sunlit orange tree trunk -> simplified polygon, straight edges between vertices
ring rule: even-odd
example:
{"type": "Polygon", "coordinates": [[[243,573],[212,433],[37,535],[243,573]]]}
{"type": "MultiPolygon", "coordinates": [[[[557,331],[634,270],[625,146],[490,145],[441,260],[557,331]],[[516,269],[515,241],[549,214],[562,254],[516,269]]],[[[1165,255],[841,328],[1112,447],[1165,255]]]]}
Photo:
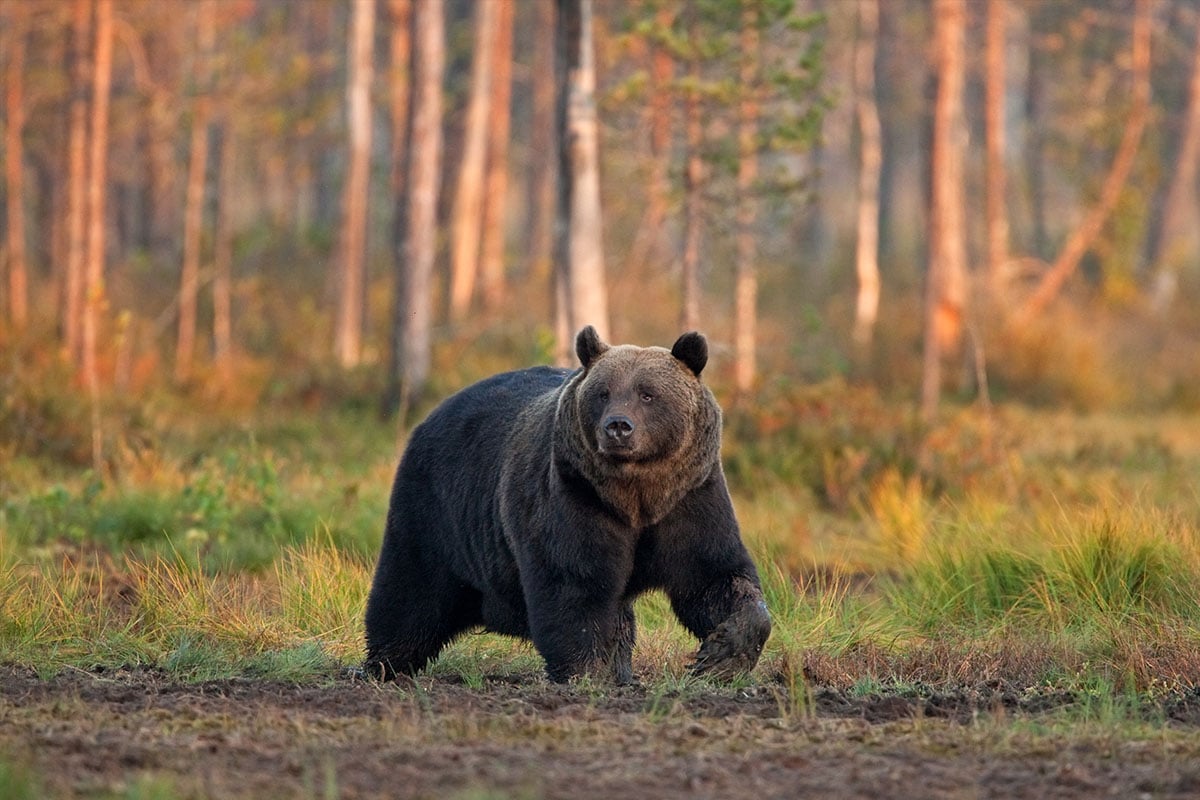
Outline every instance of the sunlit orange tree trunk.
{"type": "Polygon", "coordinates": [[[964,76],[964,36],[966,11],[964,0],[935,0],[934,43],[937,83],[934,112],[931,161],[931,195],[929,225],[930,256],[926,279],[924,345],[921,411],[926,422],[932,420],[939,405],[942,359],[960,343],[965,305],[965,233],[964,226],[962,101],[964,76]]]}
{"type": "Polygon", "coordinates": [[[1006,133],[1005,120],[1007,0],[988,0],[987,7],[985,61],[985,208],[989,282],[995,286],[1008,259],[1009,224],[1006,201],[1007,183],[1007,171],[1005,163],[1006,133]]]}
{"type": "Polygon", "coordinates": [[[103,463],[98,355],[100,315],[104,306],[105,206],[107,175],[109,108],[111,85],[113,41],[113,0],[94,0],[95,31],[92,84],[92,111],[90,124],[87,191],[87,241],[85,267],[86,274],[82,332],[82,374],[91,402],[93,467],[100,473],[103,469],[103,463]]]}
{"type": "Polygon", "coordinates": [[[7,225],[7,250],[9,315],[13,330],[22,332],[28,323],[28,293],[27,282],[24,171],[24,152],[23,139],[25,115],[24,79],[27,25],[24,4],[9,1],[5,6],[6,20],[11,27],[9,52],[5,73],[5,158],[7,225]]]}
{"type": "Polygon", "coordinates": [[[370,94],[373,70],[374,0],[354,0],[348,47],[347,106],[348,130],[348,168],[343,191],[343,214],[340,255],[337,265],[339,294],[335,338],[336,356],[341,367],[353,367],[360,361],[362,332],[364,321],[366,258],[372,115],[370,94]]]}
{"type": "Polygon", "coordinates": [[[533,4],[535,33],[532,58],[533,64],[529,146],[531,157],[527,203],[528,214],[526,252],[529,276],[535,281],[550,277],[554,240],[556,159],[552,157],[555,125],[555,5],[547,1],[533,4]]]}
{"type": "Polygon", "coordinates": [[[706,170],[701,149],[703,142],[703,127],[701,101],[701,66],[700,39],[697,10],[694,6],[689,9],[688,33],[689,49],[687,93],[684,102],[684,126],[686,155],[684,181],[683,242],[681,257],[682,295],[680,326],[683,331],[696,330],[700,324],[700,283],[699,279],[704,183],[706,170]]]}
{"type": "Polygon", "coordinates": [[[489,116],[487,162],[479,269],[484,306],[492,310],[498,307],[505,294],[505,258],[506,202],[508,183],[508,151],[510,128],[511,77],[513,58],[513,28],[516,0],[497,0],[497,15],[492,54],[490,112],[489,116]]]}
{"type": "Polygon", "coordinates": [[[743,89],[738,110],[738,147],[735,284],[734,289],[734,361],[735,389],[744,396],[753,388],[756,374],[757,288],[755,227],[756,213],[756,183],[758,175],[758,102],[752,87],[757,83],[759,48],[758,13],[749,4],[743,11],[742,27],[740,39],[742,61],[739,76],[743,89]]]}
{"type": "Polygon", "coordinates": [[[219,194],[213,256],[213,337],[214,359],[221,382],[226,388],[231,385],[233,377],[232,293],[232,270],[234,237],[232,205],[235,196],[236,162],[236,137],[233,124],[227,119],[223,131],[218,172],[218,188],[219,194]]]}
{"type": "Polygon", "coordinates": [[[74,0],[72,6],[70,66],[70,98],[68,116],[67,153],[66,244],[63,308],[62,312],[64,345],[67,359],[72,364],[80,363],[84,297],[84,271],[86,240],[88,145],[87,71],[92,3],[88,0],[74,0]]]}
{"type": "Polygon", "coordinates": [[[196,55],[194,77],[196,95],[193,100],[192,128],[184,215],[183,256],[178,304],[179,311],[174,379],[178,384],[190,380],[193,364],[197,322],[197,307],[204,213],[204,204],[208,156],[209,125],[211,113],[211,57],[215,34],[214,25],[214,0],[202,0],[196,6],[196,55]]]}
{"type": "Polygon", "coordinates": [[[854,82],[855,88],[855,112],[860,138],[856,255],[857,292],[853,338],[860,350],[865,351],[870,347],[878,314],[881,286],[878,260],[879,246],[879,206],[880,180],[883,160],[881,127],[875,96],[875,59],[879,20],[879,0],[858,0],[858,30],[855,42],[854,82]]]}
{"type": "Polygon", "coordinates": [[[450,278],[449,307],[451,319],[462,320],[471,306],[477,284],[487,155],[492,73],[492,51],[495,40],[495,29],[500,3],[494,0],[474,4],[475,26],[473,41],[470,93],[464,126],[464,139],[453,206],[450,235],[450,278]]]}

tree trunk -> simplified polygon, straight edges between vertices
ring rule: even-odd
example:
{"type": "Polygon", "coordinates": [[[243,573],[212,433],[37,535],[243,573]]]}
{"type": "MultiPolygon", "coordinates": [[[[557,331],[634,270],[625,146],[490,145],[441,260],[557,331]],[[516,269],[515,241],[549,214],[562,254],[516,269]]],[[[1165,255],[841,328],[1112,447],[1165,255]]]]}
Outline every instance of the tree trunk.
{"type": "Polygon", "coordinates": [[[400,199],[404,192],[409,105],[412,17],[412,0],[389,0],[389,9],[391,20],[389,85],[391,126],[392,130],[390,188],[394,200],[393,247],[398,248],[402,245],[403,231],[400,199]]]}
{"type": "Polygon", "coordinates": [[[208,130],[211,113],[211,96],[210,62],[214,39],[213,0],[202,0],[197,6],[197,49],[194,78],[197,93],[193,103],[193,114],[184,217],[183,247],[176,356],[174,376],[176,383],[183,384],[190,380],[195,350],[197,301],[204,215],[204,205],[208,155],[208,130]]]}
{"type": "Polygon", "coordinates": [[[987,9],[985,58],[985,138],[986,160],[985,181],[986,220],[989,282],[994,286],[998,284],[1008,258],[1009,226],[1006,197],[1007,173],[1005,162],[1006,35],[1008,7],[1007,0],[988,0],[987,9]]]}
{"type": "Polygon", "coordinates": [[[221,144],[218,183],[219,195],[213,257],[213,329],[214,359],[222,385],[226,388],[232,386],[233,374],[232,311],[232,268],[234,236],[232,206],[236,173],[236,149],[234,127],[228,119],[224,126],[224,136],[221,144]]]}
{"type": "Polygon", "coordinates": [[[494,0],[474,4],[475,16],[470,93],[466,115],[463,147],[453,210],[450,246],[450,319],[456,322],[465,317],[473,299],[478,273],[488,138],[489,110],[493,61],[492,55],[499,4],[494,0]]]}
{"type": "Polygon", "coordinates": [[[7,254],[9,285],[9,310],[12,330],[22,332],[28,324],[28,304],[24,176],[24,157],[23,136],[25,116],[24,81],[26,43],[27,33],[23,10],[19,4],[9,3],[9,17],[12,28],[6,75],[5,163],[7,219],[7,254]]]}
{"type": "Polygon", "coordinates": [[[83,312],[87,206],[87,90],[87,62],[90,36],[91,6],[89,0],[74,0],[72,8],[72,31],[70,97],[67,144],[67,181],[66,226],[67,240],[64,285],[63,330],[66,355],[69,363],[79,366],[83,312]]]}
{"type": "Polygon", "coordinates": [[[735,388],[740,395],[748,394],[754,386],[756,369],[757,278],[754,227],[756,216],[755,185],[758,175],[758,103],[752,87],[757,83],[759,43],[758,18],[753,6],[746,6],[743,11],[742,27],[740,39],[742,61],[740,69],[741,96],[738,117],[738,141],[739,157],[737,177],[737,212],[734,329],[734,360],[735,388]]]}
{"type": "Polygon", "coordinates": [[[486,187],[484,207],[480,271],[485,306],[490,310],[496,309],[502,301],[505,293],[505,264],[506,204],[508,173],[508,147],[510,127],[511,78],[513,51],[513,21],[515,10],[515,0],[496,0],[497,15],[492,56],[490,112],[489,118],[486,187]]]}
{"type": "MultiPolygon", "coordinates": [[[[389,0],[390,27],[390,51],[389,82],[391,128],[391,166],[389,184],[392,212],[390,250],[398,266],[400,262],[398,255],[405,251],[407,215],[407,168],[412,80],[412,63],[413,7],[412,0],[389,0]]],[[[400,370],[399,355],[401,343],[397,321],[392,319],[389,332],[389,355],[387,361],[387,381],[381,405],[384,417],[394,412],[400,400],[400,370]]],[[[397,266],[393,271],[396,284],[393,293],[394,303],[400,303],[401,268],[397,266]]]]}
{"type": "Polygon", "coordinates": [[[1101,188],[1099,199],[1094,207],[1088,211],[1080,225],[1072,232],[1054,263],[1041,280],[1020,311],[1016,324],[1022,325],[1043,311],[1056,296],[1102,230],[1118,201],[1132,168],[1149,113],[1150,93],[1151,0],[1136,0],[1132,42],[1132,104],[1114,160],[1101,188]]]}
{"type": "MultiPolygon", "coordinates": [[[[650,140],[650,168],[646,183],[647,201],[643,219],[637,231],[626,261],[625,274],[636,276],[638,271],[661,244],[664,224],[667,214],[670,189],[669,172],[671,156],[671,82],[674,71],[674,60],[668,48],[661,42],[654,42],[650,65],[651,81],[648,109],[650,140]]],[[[675,9],[664,4],[655,12],[655,25],[660,37],[665,38],[669,33],[675,17],[675,9]]]]}
{"type": "Polygon", "coordinates": [[[529,234],[527,245],[528,268],[531,279],[535,280],[550,277],[554,244],[556,159],[552,156],[556,123],[555,108],[555,7],[550,1],[545,1],[532,4],[536,15],[533,54],[530,146],[531,160],[527,205],[529,217],[527,227],[529,234]]]}
{"type": "Polygon", "coordinates": [[[881,128],[875,98],[875,58],[878,33],[879,0],[858,0],[859,28],[855,44],[855,106],[860,135],[859,189],[857,218],[856,271],[858,286],[853,337],[855,343],[863,353],[869,352],[877,319],[880,294],[880,278],[878,262],[879,244],[879,201],[882,154],[881,128]]]}
{"type": "Polygon", "coordinates": [[[1035,258],[1047,261],[1051,256],[1047,220],[1047,186],[1045,156],[1048,123],[1046,107],[1050,104],[1047,75],[1048,67],[1046,58],[1038,44],[1039,33],[1034,29],[1035,15],[1030,8],[1020,8],[1026,20],[1021,42],[1026,58],[1026,75],[1024,91],[1023,120],[1022,174],[1028,208],[1028,232],[1029,246],[1035,258]]]}
{"type": "Polygon", "coordinates": [[[930,260],[926,278],[925,323],[921,414],[926,423],[932,421],[936,413],[940,395],[942,357],[960,342],[965,300],[965,235],[963,217],[963,145],[962,114],[965,11],[964,0],[935,0],[934,45],[937,83],[932,136],[930,226],[930,260]]]}
{"type": "MultiPolygon", "coordinates": [[[[573,333],[588,324],[595,325],[602,338],[607,337],[609,328],[605,271],[603,252],[599,177],[598,126],[595,103],[595,79],[592,0],[557,0],[556,46],[558,57],[556,62],[559,170],[558,230],[560,261],[564,266],[562,296],[566,301],[566,329],[573,333]]],[[[560,342],[560,352],[571,345],[569,340],[560,342]]]]}
{"type": "Polygon", "coordinates": [[[89,164],[87,191],[87,247],[85,264],[86,288],[82,330],[82,364],[83,378],[89,394],[91,408],[93,468],[99,473],[103,470],[102,434],[99,402],[100,388],[98,365],[98,334],[100,313],[105,304],[103,276],[105,251],[105,194],[107,186],[106,166],[107,162],[109,111],[112,63],[113,0],[95,0],[95,36],[89,164]]]}
{"type": "MultiPolygon", "coordinates": [[[[164,269],[182,261],[178,234],[183,223],[180,216],[177,138],[181,126],[181,104],[176,93],[167,89],[156,80],[147,88],[145,137],[146,141],[145,156],[149,177],[150,204],[148,225],[151,244],[151,261],[164,269]]],[[[165,38],[150,37],[147,43],[147,75],[163,76],[160,81],[176,80],[180,56],[165,38]]]]}
{"type": "Polygon", "coordinates": [[[370,94],[372,78],[375,0],[354,0],[348,47],[347,106],[348,124],[348,170],[345,180],[343,200],[343,223],[339,264],[339,298],[335,342],[336,357],[343,368],[355,367],[360,361],[365,299],[365,269],[369,188],[372,114],[370,94]]]}
{"type": "Polygon", "coordinates": [[[400,404],[402,426],[410,399],[425,388],[431,368],[431,285],[436,242],[436,217],[442,154],[442,80],[445,62],[444,9],[440,2],[418,2],[413,4],[412,62],[406,164],[406,192],[402,200],[404,237],[403,245],[396,253],[396,292],[392,328],[391,396],[400,404]]]}
{"type": "Polygon", "coordinates": [[[689,65],[690,85],[685,102],[686,165],[684,179],[684,222],[681,272],[682,286],[681,330],[688,331],[698,329],[700,321],[700,296],[699,279],[702,199],[704,172],[701,150],[703,133],[700,100],[697,88],[700,82],[700,59],[696,15],[696,10],[692,7],[689,35],[691,50],[689,65]]]}
{"type": "Polygon", "coordinates": [[[1177,290],[1179,267],[1185,263],[1194,263],[1200,253],[1200,237],[1195,226],[1197,165],[1200,160],[1200,16],[1198,14],[1185,123],[1176,163],[1173,169],[1160,223],[1157,251],[1154,258],[1151,301],[1153,308],[1159,312],[1165,311],[1173,301],[1177,290]]]}

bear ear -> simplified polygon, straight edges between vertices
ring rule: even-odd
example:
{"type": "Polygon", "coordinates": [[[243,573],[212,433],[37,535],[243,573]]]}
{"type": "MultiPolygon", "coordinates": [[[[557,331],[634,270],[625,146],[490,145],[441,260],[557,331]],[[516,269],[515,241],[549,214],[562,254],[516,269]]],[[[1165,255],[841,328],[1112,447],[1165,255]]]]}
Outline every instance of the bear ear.
{"type": "Polygon", "coordinates": [[[589,367],[595,359],[609,349],[608,345],[602,341],[594,326],[588,325],[577,333],[575,345],[576,353],[582,365],[585,369],[589,367]]]}
{"type": "Polygon", "coordinates": [[[672,356],[681,361],[698,377],[706,365],[708,357],[708,350],[706,338],[698,332],[693,331],[684,334],[678,338],[671,350],[672,356]]]}

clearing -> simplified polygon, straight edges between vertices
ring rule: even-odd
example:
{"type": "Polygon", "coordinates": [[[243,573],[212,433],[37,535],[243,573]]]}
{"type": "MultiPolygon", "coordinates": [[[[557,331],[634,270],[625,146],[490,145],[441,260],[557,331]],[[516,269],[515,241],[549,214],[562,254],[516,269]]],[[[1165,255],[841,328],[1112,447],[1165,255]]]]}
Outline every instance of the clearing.
{"type": "Polygon", "coordinates": [[[66,672],[44,679],[23,667],[1,667],[0,677],[0,761],[27,767],[34,796],[275,797],[756,798],[811,796],[876,797],[1195,797],[1200,791],[1200,694],[1181,695],[1151,712],[1154,722],[1117,725],[1062,722],[1062,711],[1076,701],[1069,697],[1021,694],[998,687],[910,699],[893,693],[861,696],[816,687],[795,703],[776,678],[735,689],[683,684],[676,690],[553,685],[534,675],[486,678],[477,686],[440,675],[386,685],[345,678],[302,684],[244,678],[184,684],[150,668],[66,672]]]}

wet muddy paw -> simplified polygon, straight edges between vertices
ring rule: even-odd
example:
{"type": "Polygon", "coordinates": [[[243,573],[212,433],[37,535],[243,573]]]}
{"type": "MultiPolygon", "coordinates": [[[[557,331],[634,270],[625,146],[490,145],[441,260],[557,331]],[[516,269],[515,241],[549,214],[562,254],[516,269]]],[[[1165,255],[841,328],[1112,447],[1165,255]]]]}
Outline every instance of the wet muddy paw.
{"type": "Polygon", "coordinates": [[[764,602],[760,600],[745,607],[720,624],[702,643],[689,670],[694,674],[726,679],[750,672],[757,662],[771,629],[770,617],[764,602]]]}

